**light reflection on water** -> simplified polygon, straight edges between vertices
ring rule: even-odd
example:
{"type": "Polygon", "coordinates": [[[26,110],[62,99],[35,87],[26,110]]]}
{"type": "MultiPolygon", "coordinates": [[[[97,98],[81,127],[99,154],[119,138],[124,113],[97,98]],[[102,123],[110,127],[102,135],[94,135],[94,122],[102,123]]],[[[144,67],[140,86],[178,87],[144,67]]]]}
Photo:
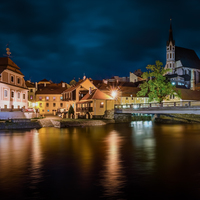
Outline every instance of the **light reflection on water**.
{"type": "Polygon", "coordinates": [[[106,153],[107,152],[106,158],[104,166],[105,169],[101,172],[102,176],[102,184],[105,189],[104,191],[104,195],[107,196],[117,196],[120,192],[121,194],[120,189],[124,186],[125,182],[125,177],[123,173],[123,168],[121,163],[122,161],[120,157],[120,149],[123,143],[123,137],[119,136],[119,134],[117,131],[113,131],[109,133],[109,135],[105,138],[105,142],[107,147],[106,153]]]}
{"type": "Polygon", "coordinates": [[[74,199],[96,199],[100,198],[111,199],[137,199],[141,197],[149,198],[149,193],[153,196],[162,196],[162,199],[179,199],[186,196],[193,200],[195,196],[200,197],[199,187],[200,189],[200,124],[176,125],[156,125],[151,122],[133,122],[130,124],[111,124],[106,126],[94,127],[85,127],[58,129],[54,128],[42,128],[38,130],[22,131],[0,131],[0,187],[1,199],[68,199],[72,197],[74,199]]]}

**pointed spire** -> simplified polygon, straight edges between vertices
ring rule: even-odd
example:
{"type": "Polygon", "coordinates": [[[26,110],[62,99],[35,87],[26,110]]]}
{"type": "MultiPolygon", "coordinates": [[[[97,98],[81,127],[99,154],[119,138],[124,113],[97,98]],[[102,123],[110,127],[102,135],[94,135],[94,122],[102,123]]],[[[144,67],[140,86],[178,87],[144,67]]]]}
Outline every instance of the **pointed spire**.
{"type": "Polygon", "coordinates": [[[167,47],[171,41],[174,46],[175,44],[175,40],[174,42],[173,37],[172,24],[172,19],[170,19],[170,23],[169,36],[169,40],[167,42],[167,47]]]}

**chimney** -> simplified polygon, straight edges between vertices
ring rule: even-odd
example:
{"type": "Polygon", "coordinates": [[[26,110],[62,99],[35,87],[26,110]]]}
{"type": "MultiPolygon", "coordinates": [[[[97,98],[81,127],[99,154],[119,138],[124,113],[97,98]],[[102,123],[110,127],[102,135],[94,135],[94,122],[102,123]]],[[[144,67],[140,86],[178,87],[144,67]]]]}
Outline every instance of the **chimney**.
{"type": "Polygon", "coordinates": [[[89,95],[93,94],[92,93],[91,87],[89,87],[89,95]]]}
{"type": "Polygon", "coordinates": [[[63,81],[62,83],[62,87],[65,87],[65,83],[63,81]]]}
{"type": "Polygon", "coordinates": [[[36,92],[38,89],[38,85],[36,81],[35,84],[36,92]]]}
{"type": "Polygon", "coordinates": [[[191,81],[190,86],[191,84],[190,88],[191,90],[195,90],[195,82],[194,73],[194,69],[192,69],[191,72],[191,81]]]}
{"type": "Polygon", "coordinates": [[[83,77],[83,80],[87,79],[86,78],[85,74],[83,77]]]}

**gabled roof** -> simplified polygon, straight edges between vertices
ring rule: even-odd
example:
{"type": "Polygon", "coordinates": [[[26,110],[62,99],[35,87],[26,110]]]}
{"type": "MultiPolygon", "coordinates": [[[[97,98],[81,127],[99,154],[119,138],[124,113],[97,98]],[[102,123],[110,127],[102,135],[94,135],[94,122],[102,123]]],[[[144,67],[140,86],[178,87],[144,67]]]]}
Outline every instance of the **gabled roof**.
{"type": "Polygon", "coordinates": [[[52,84],[48,84],[48,85],[44,87],[45,86],[41,87],[38,87],[38,91],[37,89],[36,94],[61,94],[65,89],[66,91],[67,85],[66,83],[64,88],[63,86],[62,88],[62,83],[57,84],[53,83],[52,84]]]}
{"type": "Polygon", "coordinates": [[[1,73],[6,69],[10,70],[16,73],[23,75],[22,72],[21,72],[19,67],[8,57],[1,57],[0,60],[0,73],[1,73]]]}
{"type": "Polygon", "coordinates": [[[181,99],[184,100],[200,100],[200,91],[197,91],[193,90],[195,91],[188,89],[183,89],[179,88],[181,89],[175,89],[178,90],[181,92],[181,99]]]}
{"type": "Polygon", "coordinates": [[[185,67],[199,69],[200,69],[200,61],[197,55],[194,50],[180,47],[177,47],[176,45],[175,50],[175,61],[179,61],[180,60],[184,68],[185,67]]]}
{"type": "Polygon", "coordinates": [[[114,99],[110,96],[104,93],[98,89],[94,89],[94,91],[93,89],[90,95],[89,92],[81,99],[81,101],[86,100],[94,99],[105,100],[110,100],[114,99]]]}

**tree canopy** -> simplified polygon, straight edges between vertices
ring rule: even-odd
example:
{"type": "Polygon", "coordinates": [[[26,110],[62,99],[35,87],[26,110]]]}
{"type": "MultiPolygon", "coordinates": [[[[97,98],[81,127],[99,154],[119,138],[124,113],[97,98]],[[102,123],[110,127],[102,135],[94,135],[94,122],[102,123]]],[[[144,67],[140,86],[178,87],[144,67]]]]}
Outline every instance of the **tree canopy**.
{"type": "Polygon", "coordinates": [[[172,95],[179,97],[181,97],[181,95],[180,91],[176,91],[174,86],[170,83],[164,75],[171,70],[169,69],[164,69],[163,64],[163,63],[159,61],[156,61],[155,65],[149,65],[145,68],[149,71],[143,73],[142,76],[143,79],[146,79],[146,81],[139,86],[141,89],[142,90],[137,93],[137,96],[146,96],[146,94],[149,98],[149,102],[154,101],[156,101],[160,103],[164,100],[168,98],[166,97],[172,95]]]}

